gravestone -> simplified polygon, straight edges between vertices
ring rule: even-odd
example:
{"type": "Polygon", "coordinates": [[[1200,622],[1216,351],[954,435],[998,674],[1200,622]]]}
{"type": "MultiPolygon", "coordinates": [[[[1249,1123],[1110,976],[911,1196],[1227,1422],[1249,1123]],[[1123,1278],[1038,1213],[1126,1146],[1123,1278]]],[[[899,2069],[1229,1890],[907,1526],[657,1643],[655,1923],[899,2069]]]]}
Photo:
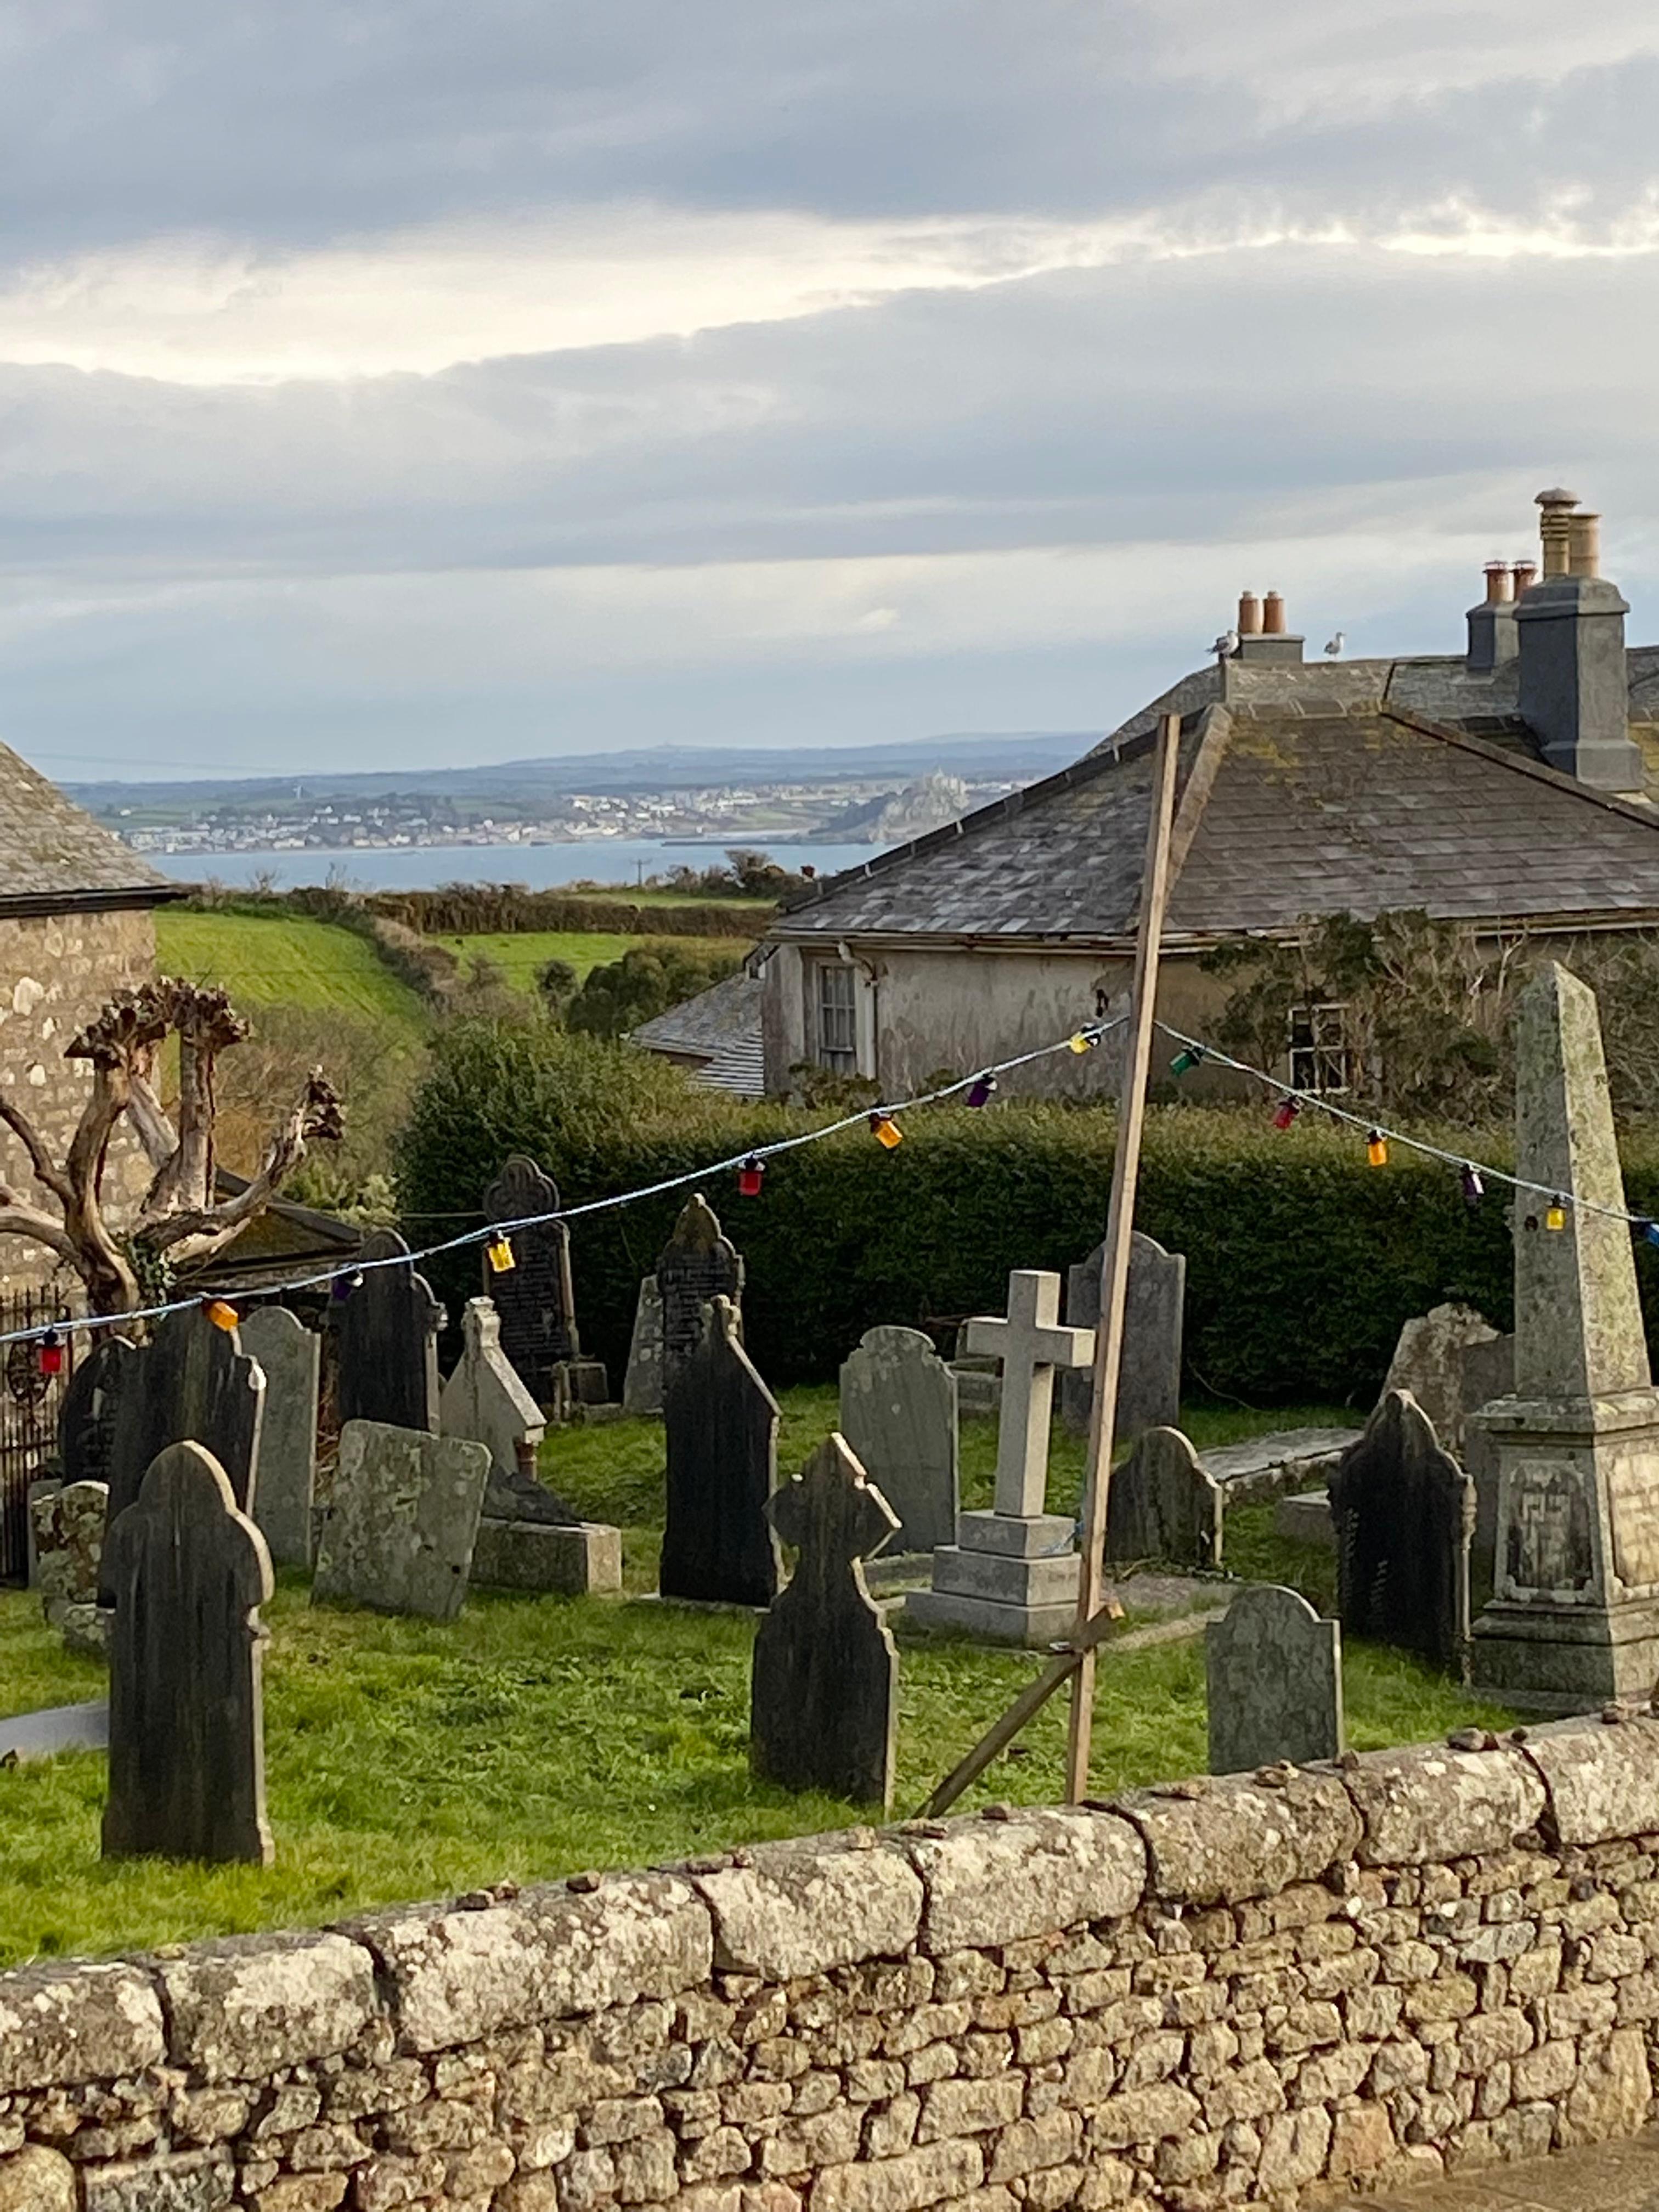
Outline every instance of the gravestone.
{"type": "Polygon", "coordinates": [[[1382,1390],[1407,1390],[1429,1419],[1443,1449],[1461,1462],[1464,1458],[1465,1370],[1474,1349],[1498,1341],[1498,1334],[1474,1307],[1454,1303],[1439,1305],[1425,1315],[1411,1317],[1402,1326],[1382,1390]]]}
{"type": "Polygon", "coordinates": [[[262,1695],[263,1629],[257,1613],[275,1587],[269,1553],[256,1525],[237,1508],[231,1483],[212,1455],[195,1442],[179,1442],[163,1450],[146,1473],[137,1501],[111,1524],[102,1571],[113,1595],[109,1727],[109,1785],[102,1831],[102,1856],[270,1863],[275,1853],[265,1815],[262,1695]]]}
{"type": "Polygon", "coordinates": [[[904,1327],[882,1326],[866,1331],[840,1370],[840,1427],[850,1450],[900,1522],[893,1551],[925,1552],[953,1541],[958,1506],[957,1379],[923,1333],[904,1327]]]}
{"type": "Polygon", "coordinates": [[[648,1274],[641,1280],[625,1375],[623,1401],[624,1413],[635,1416],[661,1414],[663,1405],[663,1307],[656,1276],[648,1274]]]}
{"type": "Polygon", "coordinates": [[[1432,1425],[1408,1392],[1387,1392],[1358,1440],[1342,1455],[1330,1481],[1329,1496],[1337,1561],[1339,1614],[1346,1632],[1424,1653],[1446,1667],[1458,1667],[1465,1655],[1469,1629],[1469,1560],[1475,1525],[1475,1485],[1437,1443],[1432,1425]]]}
{"type": "Polygon", "coordinates": [[[108,1615],[99,1605],[100,1564],[107,1522],[108,1488],[104,1483],[82,1480],[51,1491],[35,1500],[30,1510],[37,1565],[36,1579],[46,1625],[60,1632],[69,1650],[101,1655],[108,1649],[108,1615]]]}
{"type": "Polygon", "coordinates": [[[1468,1346],[1462,1364],[1462,1449],[1456,1455],[1477,1486],[1476,1528],[1471,1557],[1471,1615],[1475,1619],[1494,1592],[1498,1494],[1499,1454],[1493,1430],[1472,1418],[1494,1401],[1513,1396],[1515,1386],[1515,1338],[1506,1334],[1468,1346]]]}
{"type": "Polygon", "coordinates": [[[1112,1471],[1108,1488],[1104,1558],[1114,1562],[1158,1560],[1199,1569],[1216,1569],[1221,1563],[1225,1498],[1220,1486],[1201,1466],[1193,1445],[1178,1429],[1159,1425],[1145,1431],[1125,1462],[1112,1471]]]}
{"type": "Polygon", "coordinates": [[[533,1510],[518,1516],[508,1510],[520,1480],[520,1454],[527,1446],[532,1461],[546,1432],[542,1411],[503,1349],[500,1318],[492,1300],[483,1297],[469,1300],[462,1317],[463,1352],[441,1395],[440,1429],[443,1436],[469,1438],[486,1446],[491,1459],[490,1484],[484,1510],[499,1517],[542,1517],[533,1510]]]}
{"type": "Polygon", "coordinates": [[[1058,1325],[1060,1279],[1056,1273],[1021,1270],[1010,1273],[1007,1316],[975,1317],[962,1332],[969,1353],[997,1357],[1003,1365],[994,1509],[958,1516],[956,1542],[934,1550],[932,1589],[913,1593],[906,1601],[907,1613],[924,1625],[953,1626],[1001,1641],[1042,1645],[1069,1632],[1074,1623],[1081,1575],[1071,1517],[1045,1510],[1054,1371],[1087,1364],[1094,1357],[1093,1333],[1058,1325]]]}
{"type": "Polygon", "coordinates": [[[608,1394],[603,1364],[582,1358],[576,1320],[568,1225],[563,1221],[538,1218],[559,1210],[558,1186],[532,1159],[517,1153],[507,1159],[498,1178],[483,1194],[484,1218],[490,1224],[533,1223],[507,1230],[514,1265],[497,1273],[485,1253],[482,1259],[483,1289],[499,1316],[501,1349],[538,1407],[553,1413],[572,1403],[604,1403],[608,1394]]]}
{"type": "Polygon", "coordinates": [[[312,1601],[346,1601],[374,1609],[447,1621],[458,1616],[465,1598],[490,1465],[488,1448],[471,1440],[436,1437],[420,1431],[354,1419],[343,1427],[332,1499],[321,1532],[312,1601]]]}
{"type": "Polygon", "coordinates": [[[1322,1619],[1297,1591],[1260,1583],[1243,1589],[1221,1620],[1212,1622],[1205,1632],[1210,1772],[1216,1774],[1242,1773],[1284,1761],[1297,1765],[1339,1758],[1342,1751],[1341,1631],[1337,1621],[1322,1619]]]}
{"type": "Polygon", "coordinates": [[[309,1568],[314,1551],[313,1505],[315,1485],[321,1344],[319,1336],[285,1308],[271,1305],[258,1308],[243,1321],[240,1332],[243,1352],[256,1360],[266,1380],[253,1515],[276,1566],[309,1568]]]}
{"type": "Polygon", "coordinates": [[[708,1309],[701,1340],[668,1375],[665,1395],[666,1514],[659,1585],[662,1596],[766,1607],[776,1595],[780,1577],[777,1546],[766,1511],[775,1481],[779,1408],[742,1346],[737,1309],[728,1298],[717,1296],[708,1309]]]}
{"type": "Polygon", "coordinates": [[[100,1330],[70,1377],[58,1412],[58,1456],[64,1483],[88,1480],[110,1483],[118,1407],[143,1366],[141,1349],[128,1339],[100,1330]]]}
{"type": "Polygon", "coordinates": [[[1565,1713],[1647,1694],[1659,1669],[1659,1395],[1652,1386],[1595,1000],[1585,984],[1553,962],[1541,966],[1520,996],[1516,1016],[1517,1175],[1531,1188],[1516,1190],[1513,1214],[1515,1310],[1514,1391],[1471,1417],[1470,1427],[1491,1437],[1499,1458],[1493,1595],[1474,1627],[1473,1676],[1476,1687],[1522,1710],[1565,1713]],[[1569,1200],[1561,1229],[1547,1226],[1547,1194],[1560,1192],[1569,1200]]]}
{"type": "Polygon", "coordinates": [[[724,1297],[730,1304],[740,1330],[744,1265],[731,1243],[721,1233],[718,1218],[699,1193],[688,1200],[658,1261],[656,1276],[662,1311],[663,1383],[665,1402],[678,1368],[694,1355],[703,1340],[703,1310],[714,1297],[724,1297]]]}
{"type": "MultiPolygon", "coordinates": [[[[1137,1230],[1132,1235],[1115,1425],[1115,1441],[1125,1443],[1153,1426],[1176,1427],[1179,1425],[1187,1261],[1137,1230]]],[[[1093,1330],[1099,1325],[1104,1243],[1066,1272],[1066,1317],[1069,1325],[1093,1330]]],[[[1093,1399],[1093,1372],[1092,1367],[1066,1371],[1060,1381],[1061,1414],[1067,1428],[1080,1435],[1088,1430],[1093,1399]]]]}
{"type": "Polygon", "coordinates": [[[397,1233],[385,1230],[368,1237],[361,1249],[362,1280],[347,1298],[333,1308],[338,1352],[337,1402],[341,1423],[361,1420],[436,1434],[440,1401],[436,1343],[445,1315],[428,1283],[408,1262],[409,1246],[397,1233]]]}
{"type": "Polygon", "coordinates": [[[241,1348],[239,1328],[220,1328],[199,1304],[166,1316],[125,1376],[116,1404],[109,1478],[109,1514],[112,1525],[137,1497],[150,1466],[171,1444],[192,1440],[209,1452],[229,1481],[238,1511],[252,1513],[256,1495],[266,1383],[257,1362],[241,1348]]]}
{"type": "Polygon", "coordinates": [[[794,1573],[763,1620],[754,1646],[751,1680],[751,1765],[757,1776],[796,1790],[814,1790],[888,1811],[892,1797],[897,1716],[897,1654],[893,1638],[866,1583],[862,1563],[891,1539],[900,1524],[840,1434],[834,1434],[811,1456],[800,1477],[781,1486],[769,1500],[769,1515],[777,1535],[798,1552],[794,1573]]]}

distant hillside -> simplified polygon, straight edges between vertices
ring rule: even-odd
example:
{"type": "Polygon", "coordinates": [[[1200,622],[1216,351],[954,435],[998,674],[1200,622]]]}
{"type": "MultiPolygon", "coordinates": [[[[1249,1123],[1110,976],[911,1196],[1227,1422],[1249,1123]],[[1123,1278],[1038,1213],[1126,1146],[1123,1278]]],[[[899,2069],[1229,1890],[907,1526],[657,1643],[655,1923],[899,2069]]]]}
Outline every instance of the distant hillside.
{"type": "Polygon", "coordinates": [[[866,841],[884,847],[915,839],[956,820],[969,811],[970,797],[968,787],[959,777],[933,773],[898,791],[885,793],[853,805],[824,823],[822,834],[827,840],[866,841]]]}

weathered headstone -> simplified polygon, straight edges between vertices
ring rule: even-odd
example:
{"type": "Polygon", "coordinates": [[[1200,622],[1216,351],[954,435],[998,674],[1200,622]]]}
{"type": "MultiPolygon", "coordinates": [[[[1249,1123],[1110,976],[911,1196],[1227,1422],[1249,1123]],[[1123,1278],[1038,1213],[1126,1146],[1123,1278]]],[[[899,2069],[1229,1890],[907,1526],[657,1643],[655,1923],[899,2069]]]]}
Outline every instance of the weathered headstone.
{"type": "Polygon", "coordinates": [[[143,1355],[138,1346],[128,1339],[100,1329],[74,1369],[60,1404],[58,1420],[58,1456],[64,1483],[88,1480],[108,1484],[111,1475],[118,1408],[142,1369],[143,1355]]]}
{"type": "Polygon", "coordinates": [[[502,1350],[537,1404],[550,1413],[575,1403],[603,1403],[607,1395],[603,1364],[583,1358],[576,1319],[568,1224],[543,1218],[560,1209],[558,1186],[533,1160],[517,1153],[507,1159],[500,1176],[483,1194],[484,1218],[491,1224],[531,1224],[507,1229],[514,1265],[500,1271],[483,1255],[483,1289],[499,1315],[502,1350]]]}
{"type": "Polygon", "coordinates": [[[663,1312],[661,1295],[654,1273],[641,1280],[625,1375],[623,1400],[623,1411],[633,1417],[660,1414],[663,1405],[663,1312]]]}
{"type": "Polygon", "coordinates": [[[729,1240],[722,1235],[718,1219],[700,1193],[688,1200],[657,1263],[656,1278],[662,1310],[663,1382],[665,1401],[677,1369],[693,1356],[703,1340],[703,1308],[716,1297],[726,1298],[740,1327],[744,1265],[729,1240]]]}
{"type": "Polygon", "coordinates": [[[1285,1761],[1297,1765],[1340,1757],[1342,1749],[1341,1631],[1337,1621],[1322,1619],[1297,1591],[1259,1583],[1243,1589],[1221,1620],[1211,1623],[1206,1632],[1209,1769],[1214,1774],[1240,1773],[1285,1761]]]}
{"type": "Polygon", "coordinates": [[[400,1236],[386,1230],[369,1237],[361,1249],[362,1280],[347,1298],[334,1309],[338,1350],[337,1405],[341,1423],[363,1420],[436,1434],[440,1401],[436,1341],[445,1315],[429,1285],[408,1262],[409,1246],[400,1236]]]}
{"type": "Polygon", "coordinates": [[[834,1434],[810,1458],[801,1475],[775,1491],[768,1511],[778,1535],[798,1552],[794,1572],[761,1624],[754,1646],[751,1682],[751,1763],[757,1776],[793,1790],[820,1790],[855,1802],[890,1808],[896,1735],[897,1655],[894,1640],[865,1582],[862,1562],[893,1537],[899,1523],[840,1434],[834,1434]]]}
{"type": "Polygon", "coordinates": [[[381,1611],[445,1620],[455,1619],[465,1601],[489,1468],[488,1448],[471,1440],[436,1437],[419,1431],[353,1419],[343,1427],[332,1499],[321,1532],[312,1601],[346,1601],[381,1611]]]}
{"type": "Polygon", "coordinates": [[[953,1541],[958,1506],[958,1436],[957,1379],[924,1333],[896,1325],[869,1329],[840,1370],[840,1422],[848,1448],[901,1523],[893,1550],[921,1553],[953,1541]]]}
{"type": "Polygon", "coordinates": [[[273,1574],[264,1541],[253,1522],[237,1509],[231,1483],[212,1455],[196,1443],[181,1441],[164,1449],[147,1472],[136,1502],[111,1524],[102,1571],[115,1599],[111,1650],[109,1788],[101,1846],[106,1857],[147,1856],[269,1864],[275,1854],[265,1812],[259,1607],[273,1593],[273,1574]]]}
{"type": "Polygon", "coordinates": [[[1475,1483],[1477,1496],[1476,1528],[1471,1558],[1471,1615],[1475,1618],[1494,1594],[1500,1455],[1493,1430],[1472,1417],[1498,1400],[1515,1395],[1515,1339],[1510,1334],[1468,1346],[1462,1362],[1462,1449],[1455,1455],[1475,1483]]]}
{"type": "Polygon", "coordinates": [[[1068,1632],[1074,1623],[1080,1573],[1071,1517],[1045,1510],[1054,1370],[1086,1364],[1094,1356],[1093,1334],[1059,1325],[1060,1277],[1039,1271],[1015,1271],[1010,1274],[1008,1316],[971,1319],[963,1333],[969,1352],[997,1357],[1003,1367],[994,1510],[959,1515],[956,1543],[935,1549],[932,1590],[915,1592],[906,1601],[907,1613],[926,1625],[955,1626],[1001,1641],[1042,1645],[1068,1632]]]}
{"type": "Polygon", "coordinates": [[[256,1360],[266,1380],[253,1516],[264,1536],[275,1565],[306,1568],[312,1565],[321,1345],[319,1337],[285,1308],[270,1304],[257,1309],[240,1323],[242,1351],[256,1360]]]}
{"type": "Polygon", "coordinates": [[[1108,1489],[1105,1557],[1115,1563],[1151,1559],[1212,1570],[1221,1565],[1224,1505],[1222,1488],[1204,1469],[1190,1441],[1175,1427],[1158,1426],[1144,1431],[1127,1460],[1112,1471],[1108,1489]]]}
{"type": "Polygon", "coordinates": [[[659,1585],[662,1596],[765,1607],[776,1595],[780,1577],[777,1546],[766,1511],[775,1481],[779,1407],[741,1346],[738,1310],[729,1299],[719,1296],[710,1303],[700,1342],[668,1375],[665,1407],[666,1451],[666,1514],[659,1585]]]}
{"type": "Polygon", "coordinates": [[[545,1426],[541,1409],[503,1349],[499,1314],[490,1299],[485,1297],[469,1300],[462,1316],[462,1356],[442,1389],[440,1413],[441,1433],[484,1443],[491,1456],[491,1480],[484,1510],[501,1517],[540,1517],[533,1513],[517,1516],[507,1512],[510,1493],[520,1481],[520,1456],[526,1445],[532,1455],[544,1439],[545,1426]]]}
{"type": "Polygon", "coordinates": [[[1473,1350],[1498,1341],[1498,1334],[1474,1307],[1454,1303],[1436,1306],[1425,1315],[1411,1317],[1402,1326],[1382,1390],[1407,1390],[1432,1425],[1442,1448],[1461,1462],[1464,1456],[1465,1370],[1473,1350]]]}
{"type": "Polygon", "coordinates": [[[100,1564],[106,1527],[108,1489],[102,1482],[79,1480],[50,1492],[35,1501],[31,1510],[39,1589],[46,1623],[58,1632],[70,1650],[101,1654],[108,1648],[108,1614],[99,1607],[100,1564]]]}
{"type": "MultiPolygon", "coordinates": [[[[1179,1423],[1183,1341],[1186,1260],[1138,1231],[1132,1234],[1115,1425],[1115,1441],[1124,1443],[1154,1426],[1176,1427],[1179,1423]]],[[[1103,1243],[1067,1271],[1065,1310],[1068,1325],[1094,1330],[1099,1324],[1103,1243]]],[[[1087,1431],[1093,1400],[1093,1368],[1066,1370],[1060,1381],[1061,1414],[1067,1427],[1079,1434],[1087,1431]]]]}
{"type": "Polygon", "coordinates": [[[193,1440],[209,1452],[228,1480],[238,1511],[251,1514],[256,1495],[265,1393],[264,1377],[256,1361],[241,1348],[239,1328],[221,1328],[198,1304],[162,1318],[125,1377],[116,1401],[109,1478],[109,1514],[112,1525],[136,1499],[151,1464],[173,1443],[193,1440]]]}
{"type": "Polygon", "coordinates": [[[1473,1676],[1477,1687],[1522,1709],[1568,1713],[1620,1698],[1645,1698],[1659,1669],[1659,1395],[1652,1386],[1595,995],[1583,982],[1556,963],[1544,964],[1520,996],[1516,1018],[1517,1175],[1513,1217],[1516,1325],[1514,1395],[1491,1404],[1470,1420],[1495,1440],[1499,1461],[1494,1595],[1474,1627],[1473,1676]],[[1549,1226],[1552,1193],[1567,1200],[1560,1228],[1549,1226]]]}
{"type": "Polygon", "coordinates": [[[1387,1392],[1358,1440],[1343,1454],[1331,1479],[1329,1494],[1337,1559],[1340,1617],[1346,1632],[1425,1653],[1446,1667],[1457,1666],[1464,1657],[1469,1630],[1469,1562],[1475,1523],[1474,1483],[1438,1443],[1432,1425],[1408,1392],[1387,1392]]]}

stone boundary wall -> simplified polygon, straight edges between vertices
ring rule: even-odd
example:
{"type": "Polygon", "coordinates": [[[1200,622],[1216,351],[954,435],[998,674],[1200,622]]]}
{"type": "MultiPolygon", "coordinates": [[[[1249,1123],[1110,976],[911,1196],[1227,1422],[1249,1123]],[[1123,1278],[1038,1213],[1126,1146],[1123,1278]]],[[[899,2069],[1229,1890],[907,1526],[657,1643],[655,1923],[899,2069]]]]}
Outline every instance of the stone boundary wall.
{"type": "Polygon", "coordinates": [[[1161,1786],[1098,1809],[1008,1812],[754,1848],[662,1870],[380,1912],[328,1930],[182,1946],[125,1962],[40,1965],[0,1977],[0,2212],[394,2211],[586,2212],[662,2204],[697,2212],[911,2212],[911,2208],[1202,2207],[1340,2193],[1631,2133],[1648,2118],[1659,2035],[1659,1718],[1559,1724],[1295,1770],[1161,1786]]]}

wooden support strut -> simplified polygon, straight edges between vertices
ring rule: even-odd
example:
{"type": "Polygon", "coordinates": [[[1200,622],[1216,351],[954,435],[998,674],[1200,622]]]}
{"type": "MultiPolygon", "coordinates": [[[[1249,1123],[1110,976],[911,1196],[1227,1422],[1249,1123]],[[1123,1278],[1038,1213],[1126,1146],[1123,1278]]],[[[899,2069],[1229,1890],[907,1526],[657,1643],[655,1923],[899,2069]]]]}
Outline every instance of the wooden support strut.
{"type": "Polygon", "coordinates": [[[934,1790],[918,1817],[937,1817],[949,1808],[1067,1680],[1073,1684],[1067,1760],[1067,1802],[1080,1803],[1086,1794],[1097,1648],[1122,1613],[1121,1606],[1102,1595],[1105,1519],[1134,1203],[1155,1017],[1158,963],[1168,877],[1180,733],[1179,716],[1162,717],[1154,760],[1152,796],[1106,1243],[1103,1261],[1103,1291],[1094,1367],[1094,1397],[1085,1464],[1085,1535],[1077,1622],[1071,1639],[934,1790]]]}

